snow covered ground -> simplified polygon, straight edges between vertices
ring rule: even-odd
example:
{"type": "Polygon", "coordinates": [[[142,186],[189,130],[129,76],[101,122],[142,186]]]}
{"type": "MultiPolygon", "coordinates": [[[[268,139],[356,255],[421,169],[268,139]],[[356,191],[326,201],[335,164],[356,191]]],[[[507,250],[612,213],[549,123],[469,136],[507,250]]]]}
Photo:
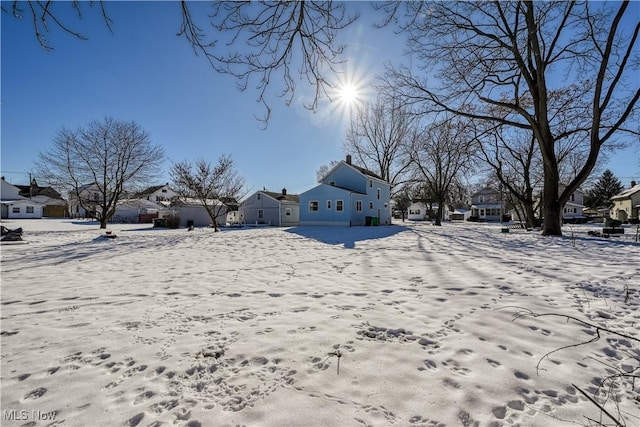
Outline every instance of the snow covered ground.
{"type": "Polygon", "coordinates": [[[610,425],[612,421],[582,395],[578,388],[605,403],[605,408],[631,426],[640,424],[640,380],[632,390],[630,377],[605,378],[640,368],[640,244],[635,242],[635,229],[628,228],[625,235],[608,239],[588,236],[587,230],[601,230],[595,226],[566,226],[563,237],[546,238],[520,229],[503,234],[497,224],[448,223],[438,228],[427,223],[363,228],[272,228],[236,229],[215,233],[210,229],[155,229],[145,225],[109,225],[117,239],[107,239],[95,222],[60,220],[14,220],[1,222],[8,228],[23,227],[26,244],[1,245],[1,426],[44,425],[85,426],[238,426],[404,426],[595,425],[588,418],[610,425]],[[513,318],[524,310],[570,316],[628,336],[599,331],[600,338],[582,346],[553,350],[598,338],[598,329],[558,316],[513,318]]]}

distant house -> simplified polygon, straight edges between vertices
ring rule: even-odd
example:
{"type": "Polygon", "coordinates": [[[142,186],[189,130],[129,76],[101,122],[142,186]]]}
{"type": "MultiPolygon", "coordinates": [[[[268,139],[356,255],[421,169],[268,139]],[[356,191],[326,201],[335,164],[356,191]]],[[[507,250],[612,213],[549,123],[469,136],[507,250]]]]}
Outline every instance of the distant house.
{"type": "Polygon", "coordinates": [[[427,217],[427,213],[428,209],[425,203],[421,202],[412,202],[407,211],[407,219],[415,221],[424,221],[427,217]]]}
{"type": "Polygon", "coordinates": [[[465,221],[469,219],[472,213],[470,209],[459,208],[452,211],[449,214],[449,219],[453,221],[465,221]]]}
{"type": "MultiPolygon", "coordinates": [[[[162,185],[152,186],[136,194],[134,198],[143,199],[155,203],[168,202],[175,199],[178,196],[177,193],[170,188],[168,183],[162,185]]],[[[169,203],[162,203],[167,204],[169,203]]]]}
{"type": "Polygon", "coordinates": [[[50,186],[44,187],[39,186],[34,178],[32,180],[30,185],[16,185],[20,190],[20,195],[42,205],[42,216],[60,218],[66,217],[68,213],[67,208],[67,203],[57,191],[50,186]]]}
{"type": "MultiPolygon", "coordinates": [[[[586,221],[587,217],[585,216],[584,211],[585,207],[583,203],[584,194],[582,190],[578,189],[573,193],[571,194],[568,200],[563,207],[563,222],[569,222],[567,223],[577,222],[581,222],[586,221]]],[[[564,191],[564,186],[561,186],[561,191],[564,191]]]]}
{"type": "Polygon", "coordinates": [[[296,226],[300,224],[300,209],[299,196],[294,194],[288,194],[286,189],[283,188],[281,192],[258,191],[244,200],[240,206],[240,222],[245,224],[268,225],[283,227],[296,226]]]}
{"type": "Polygon", "coordinates": [[[2,177],[1,182],[0,194],[1,216],[2,219],[42,218],[43,207],[44,206],[37,202],[20,195],[20,188],[5,181],[4,177],[2,177]]]}
{"type": "MultiPolygon", "coordinates": [[[[212,220],[204,206],[198,200],[187,198],[179,198],[172,202],[170,207],[166,208],[159,212],[160,218],[176,215],[180,218],[180,226],[187,226],[191,225],[198,226],[212,226],[212,220]]],[[[236,200],[230,199],[220,200],[212,199],[207,201],[207,205],[214,206],[214,210],[218,213],[216,220],[219,226],[223,226],[237,222],[237,218],[238,204],[236,200]]]]}
{"type": "Polygon", "coordinates": [[[117,205],[114,214],[111,219],[113,222],[124,223],[151,223],[153,219],[158,217],[160,211],[164,208],[157,203],[144,199],[134,198],[136,199],[128,199],[120,200],[117,205]]]}
{"type": "Polygon", "coordinates": [[[300,195],[300,225],[335,225],[350,226],[378,224],[391,224],[390,185],[374,173],[365,169],[352,164],[351,156],[347,155],[345,161],[340,161],[319,181],[319,185],[305,192],[300,195]]]}
{"type": "Polygon", "coordinates": [[[631,187],[625,190],[611,198],[613,205],[610,210],[610,217],[627,223],[631,218],[636,219],[640,217],[640,184],[636,184],[636,181],[631,181],[631,187]]]}
{"type": "Polygon", "coordinates": [[[472,204],[471,209],[471,216],[476,218],[481,221],[501,221],[501,216],[503,209],[501,195],[499,191],[490,187],[485,187],[473,194],[472,193],[471,200],[472,204]]]}
{"type": "Polygon", "coordinates": [[[102,195],[97,184],[93,184],[88,184],[80,186],[77,193],[74,191],[69,192],[68,197],[68,209],[70,217],[75,218],[96,218],[96,211],[97,207],[100,202],[102,195]]]}

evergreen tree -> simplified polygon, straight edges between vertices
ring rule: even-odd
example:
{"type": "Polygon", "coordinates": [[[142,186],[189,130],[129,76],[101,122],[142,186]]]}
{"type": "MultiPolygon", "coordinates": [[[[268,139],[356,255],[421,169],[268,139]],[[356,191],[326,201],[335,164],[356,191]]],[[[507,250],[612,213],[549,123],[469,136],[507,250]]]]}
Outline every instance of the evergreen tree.
{"type": "Polygon", "coordinates": [[[621,182],[610,170],[606,170],[590,190],[586,193],[584,202],[586,206],[590,207],[605,206],[609,205],[611,198],[623,190],[624,186],[621,182]]]}

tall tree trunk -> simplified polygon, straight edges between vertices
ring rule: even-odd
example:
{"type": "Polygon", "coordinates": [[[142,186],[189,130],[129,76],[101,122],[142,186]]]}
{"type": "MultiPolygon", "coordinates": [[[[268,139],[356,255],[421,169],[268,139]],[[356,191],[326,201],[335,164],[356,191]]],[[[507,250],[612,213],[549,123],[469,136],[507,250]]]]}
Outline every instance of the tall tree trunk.
{"type": "Polygon", "coordinates": [[[549,236],[555,235],[562,236],[561,223],[562,216],[561,211],[562,207],[559,202],[559,176],[557,167],[549,167],[545,161],[544,174],[544,185],[542,205],[543,223],[542,235],[549,236]]]}
{"type": "Polygon", "coordinates": [[[438,208],[435,220],[434,225],[439,226],[443,225],[442,224],[443,208],[444,203],[443,200],[438,200],[438,208]]]}
{"type": "Polygon", "coordinates": [[[526,227],[529,228],[533,228],[536,226],[535,213],[534,207],[532,203],[526,203],[524,204],[526,223],[526,227]]]}
{"type": "Polygon", "coordinates": [[[107,227],[107,222],[106,218],[102,217],[100,219],[100,229],[106,229],[107,227]]]}

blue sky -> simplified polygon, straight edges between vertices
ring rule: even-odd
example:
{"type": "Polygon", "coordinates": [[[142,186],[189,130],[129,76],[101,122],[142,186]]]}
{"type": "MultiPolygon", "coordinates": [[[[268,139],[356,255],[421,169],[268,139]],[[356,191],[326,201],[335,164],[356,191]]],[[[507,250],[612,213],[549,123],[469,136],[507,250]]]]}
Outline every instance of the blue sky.
{"type": "MultiPolygon", "coordinates": [[[[264,113],[251,86],[246,92],[239,92],[231,76],[216,73],[204,58],[196,56],[186,40],[176,37],[181,21],[180,7],[178,2],[106,2],[107,10],[113,21],[113,35],[105,27],[97,10],[86,8],[82,21],[70,15],[68,4],[55,4],[71,18],[72,27],[90,38],[84,42],[56,29],[46,35],[54,50],[47,53],[37,42],[29,19],[18,20],[2,13],[1,88],[1,168],[8,181],[17,184],[26,183],[38,153],[49,149],[58,130],[63,126],[72,129],[105,116],[136,122],[151,134],[152,141],[164,147],[168,160],[165,165],[166,175],[159,183],[167,182],[171,162],[202,157],[214,163],[222,153],[231,154],[250,191],[265,188],[276,191],[286,186],[290,193],[298,193],[315,186],[317,167],[343,158],[342,145],[350,111],[337,101],[321,103],[315,114],[303,108],[303,102],[313,91],[300,80],[293,104],[288,107],[273,94],[279,87],[274,87],[269,100],[273,113],[266,131],[255,117],[264,113]]],[[[370,26],[381,17],[367,3],[352,4],[361,11],[362,17],[340,37],[347,45],[345,71],[358,78],[363,86],[373,83],[376,75],[382,73],[384,61],[402,62],[403,36],[395,35],[390,29],[380,30],[370,26]]],[[[640,180],[640,154],[636,148],[617,154],[605,165],[626,184],[632,179],[640,180]]],[[[192,3],[194,15],[202,17],[202,10],[208,10],[208,2],[192,3]]]]}

